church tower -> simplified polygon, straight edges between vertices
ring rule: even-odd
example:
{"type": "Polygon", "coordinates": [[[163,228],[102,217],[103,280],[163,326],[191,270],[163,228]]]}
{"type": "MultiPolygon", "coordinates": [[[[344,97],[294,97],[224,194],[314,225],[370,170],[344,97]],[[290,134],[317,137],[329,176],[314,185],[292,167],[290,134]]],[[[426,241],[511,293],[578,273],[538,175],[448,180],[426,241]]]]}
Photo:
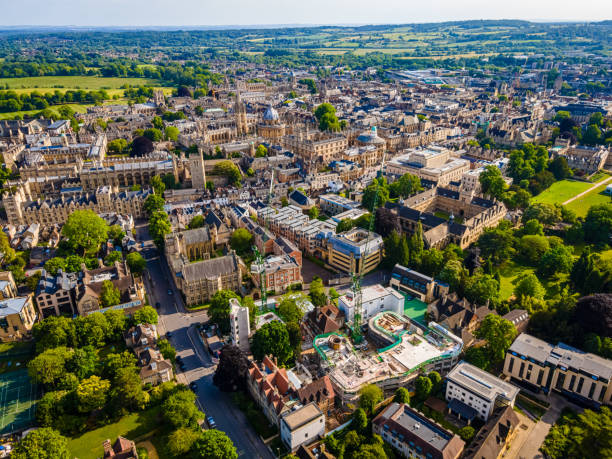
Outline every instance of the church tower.
{"type": "Polygon", "coordinates": [[[201,149],[197,154],[191,154],[188,159],[189,163],[189,167],[191,175],[192,184],[192,188],[200,190],[204,190],[206,187],[206,178],[204,161],[201,149]]]}
{"type": "Polygon", "coordinates": [[[235,105],[234,106],[235,120],[237,135],[240,136],[247,134],[247,128],[246,105],[242,102],[239,91],[237,92],[235,105]]]}

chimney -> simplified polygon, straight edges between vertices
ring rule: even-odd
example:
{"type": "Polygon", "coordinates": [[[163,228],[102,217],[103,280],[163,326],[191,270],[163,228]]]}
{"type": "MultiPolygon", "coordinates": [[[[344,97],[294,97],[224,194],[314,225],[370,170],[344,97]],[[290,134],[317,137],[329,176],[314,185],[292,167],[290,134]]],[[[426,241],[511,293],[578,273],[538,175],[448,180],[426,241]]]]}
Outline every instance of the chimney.
{"type": "Polygon", "coordinates": [[[104,453],[104,457],[111,457],[113,456],[113,452],[110,439],[108,439],[103,442],[104,453]]]}

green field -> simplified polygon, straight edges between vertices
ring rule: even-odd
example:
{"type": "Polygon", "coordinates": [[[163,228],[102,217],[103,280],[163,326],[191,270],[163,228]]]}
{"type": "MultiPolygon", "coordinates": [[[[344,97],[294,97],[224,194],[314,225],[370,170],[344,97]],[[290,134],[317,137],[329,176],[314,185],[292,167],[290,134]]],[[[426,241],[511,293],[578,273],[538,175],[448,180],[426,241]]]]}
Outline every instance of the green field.
{"type": "Polygon", "coordinates": [[[427,304],[415,298],[410,295],[405,294],[404,292],[400,292],[405,297],[404,308],[404,314],[410,318],[420,323],[425,324],[424,315],[427,310],[427,304]]]}
{"type": "Polygon", "coordinates": [[[21,430],[28,428],[32,425],[34,419],[37,396],[37,391],[36,386],[31,383],[28,373],[26,369],[22,369],[5,373],[0,376],[0,434],[6,434],[21,430]]]}
{"type": "Polygon", "coordinates": [[[572,210],[580,217],[586,216],[590,207],[597,204],[608,203],[612,202],[612,197],[604,192],[606,188],[610,183],[610,181],[599,186],[590,192],[566,205],[567,208],[572,210]]]}
{"type": "Polygon", "coordinates": [[[588,182],[584,182],[572,180],[562,180],[554,183],[547,189],[532,199],[533,202],[551,204],[562,203],[583,192],[590,188],[593,184],[588,182]]]}
{"type": "MultiPolygon", "coordinates": [[[[34,116],[42,110],[30,110],[28,111],[24,111],[10,112],[0,113],[0,119],[12,119],[18,115],[23,116],[21,117],[34,116]]],[[[92,105],[76,104],[64,104],[71,107],[75,112],[82,113],[86,113],[87,107],[92,105]]],[[[53,106],[47,107],[59,115],[57,110],[61,105],[53,106]]],[[[114,103],[121,104],[121,101],[114,101],[114,103]]]]}
{"type": "Polygon", "coordinates": [[[140,438],[147,437],[149,433],[155,430],[159,427],[159,407],[155,407],[142,412],[134,413],[125,416],[116,422],[85,433],[78,437],[70,438],[68,445],[71,456],[80,459],[96,459],[102,456],[103,450],[102,444],[107,438],[114,442],[118,436],[123,436],[131,440],[136,441],[140,438]]]}
{"type": "MultiPolygon", "coordinates": [[[[155,80],[140,78],[126,78],[110,77],[110,78],[90,76],[42,76],[40,77],[6,78],[0,78],[0,88],[4,89],[8,88],[14,90],[19,93],[28,93],[37,90],[41,92],[51,92],[57,89],[63,92],[70,90],[80,89],[87,90],[97,90],[101,89],[112,90],[119,90],[123,85],[138,86],[158,86],[159,82],[155,80]]],[[[115,91],[116,94],[122,91],[115,91]]]]}

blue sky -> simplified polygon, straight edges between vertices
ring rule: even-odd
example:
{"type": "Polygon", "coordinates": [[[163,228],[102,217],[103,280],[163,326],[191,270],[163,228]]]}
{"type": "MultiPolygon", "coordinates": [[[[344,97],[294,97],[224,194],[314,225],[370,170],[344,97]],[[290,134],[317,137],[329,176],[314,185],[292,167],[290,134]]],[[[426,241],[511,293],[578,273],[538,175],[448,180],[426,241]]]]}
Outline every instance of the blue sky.
{"type": "Polygon", "coordinates": [[[519,0],[507,1],[485,0],[251,0],[16,0],[0,0],[0,25],[8,26],[21,25],[129,26],[175,26],[285,24],[354,24],[432,22],[469,19],[522,19],[546,21],[566,20],[575,21],[612,19],[612,0],[584,0],[579,2],[563,0],[519,0]]]}

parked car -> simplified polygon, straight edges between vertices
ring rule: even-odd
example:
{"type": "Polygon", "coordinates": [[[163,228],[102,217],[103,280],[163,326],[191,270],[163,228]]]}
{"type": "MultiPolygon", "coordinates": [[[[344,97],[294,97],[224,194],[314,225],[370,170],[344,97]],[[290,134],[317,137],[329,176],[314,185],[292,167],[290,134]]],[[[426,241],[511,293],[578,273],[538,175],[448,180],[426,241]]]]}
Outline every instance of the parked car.
{"type": "Polygon", "coordinates": [[[212,417],[210,415],[207,419],[208,424],[211,429],[215,429],[217,427],[216,423],[212,417]]]}

